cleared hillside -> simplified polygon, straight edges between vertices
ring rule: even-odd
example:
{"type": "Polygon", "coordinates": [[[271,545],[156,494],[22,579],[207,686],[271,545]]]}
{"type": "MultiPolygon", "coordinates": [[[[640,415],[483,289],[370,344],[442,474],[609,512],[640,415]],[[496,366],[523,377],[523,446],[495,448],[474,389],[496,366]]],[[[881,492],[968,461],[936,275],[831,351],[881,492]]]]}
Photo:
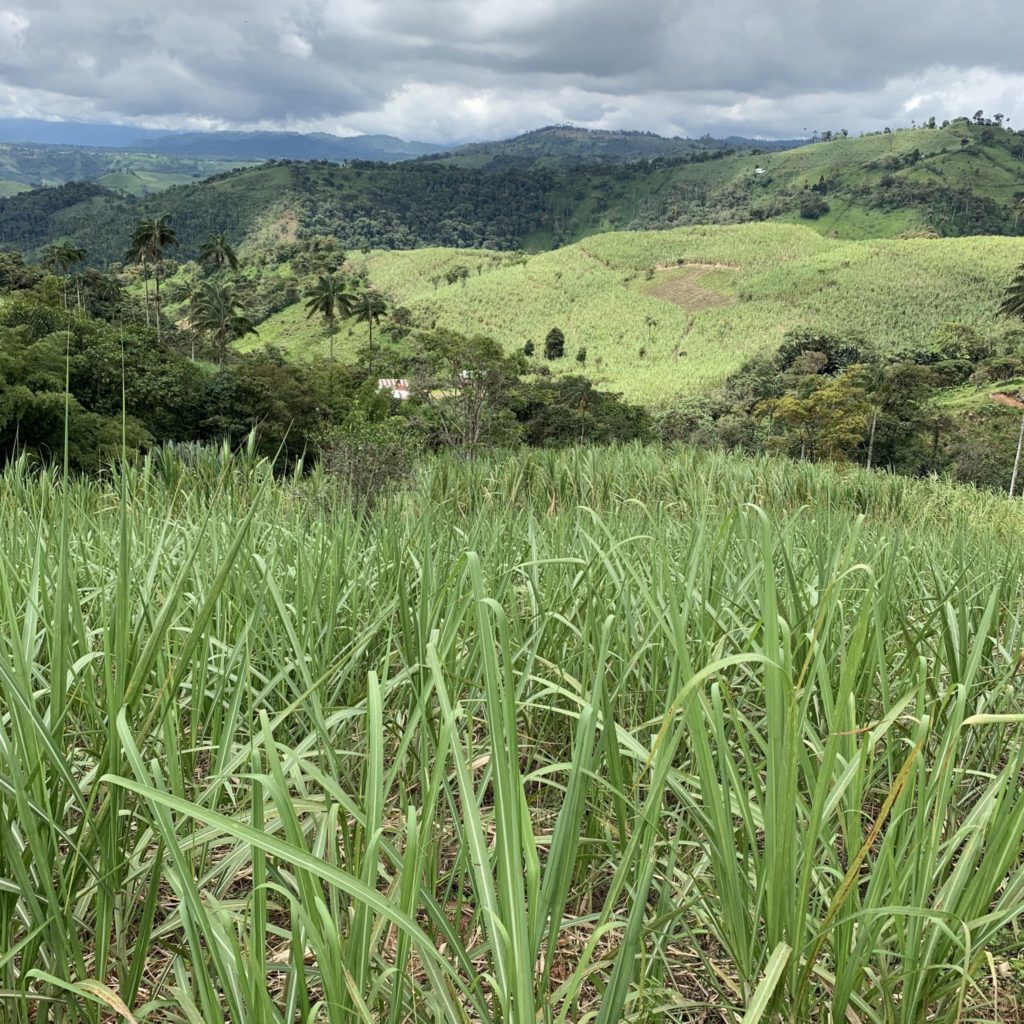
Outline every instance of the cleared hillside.
{"type": "MultiPolygon", "coordinates": [[[[351,269],[366,271],[372,283],[399,304],[410,307],[419,323],[490,334],[512,351],[532,340],[539,355],[547,332],[557,325],[566,335],[566,358],[547,365],[556,373],[578,372],[577,351],[586,349],[586,374],[630,398],[652,404],[716,383],[754,353],[777,347],[787,332],[797,330],[858,337],[889,349],[923,347],[954,324],[964,324],[988,336],[1002,335],[1014,328],[995,314],[1003,287],[1024,254],[1020,241],[994,238],[845,241],[825,238],[805,225],[762,224],[606,234],[514,264],[500,263],[494,254],[438,250],[375,253],[350,260],[351,269]],[[461,262],[471,271],[466,281],[445,284],[444,273],[461,262]]],[[[320,352],[325,342],[319,325],[309,323],[300,304],[271,317],[260,328],[261,343],[277,344],[299,356],[320,352]]],[[[362,343],[364,327],[342,327],[341,351],[353,354],[362,343]]]]}

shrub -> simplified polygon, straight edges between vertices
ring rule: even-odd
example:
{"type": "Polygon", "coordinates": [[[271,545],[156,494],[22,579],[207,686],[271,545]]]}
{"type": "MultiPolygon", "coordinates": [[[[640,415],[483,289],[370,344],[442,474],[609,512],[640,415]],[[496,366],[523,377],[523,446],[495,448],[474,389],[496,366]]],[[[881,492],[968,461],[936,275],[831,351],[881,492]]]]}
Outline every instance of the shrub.
{"type": "Polygon", "coordinates": [[[564,354],[565,340],[564,334],[561,329],[557,327],[553,327],[546,336],[545,343],[545,358],[549,360],[553,360],[562,358],[564,354]]]}
{"type": "Polygon", "coordinates": [[[372,508],[390,490],[409,481],[421,448],[419,440],[403,418],[393,417],[377,422],[367,420],[362,414],[354,413],[342,425],[326,430],[318,440],[323,469],[338,482],[345,493],[364,508],[372,508]]]}
{"type": "Polygon", "coordinates": [[[801,200],[799,210],[801,218],[805,219],[816,220],[828,213],[830,210],[829,204],[817,194],[812,194],[801,200]]]}

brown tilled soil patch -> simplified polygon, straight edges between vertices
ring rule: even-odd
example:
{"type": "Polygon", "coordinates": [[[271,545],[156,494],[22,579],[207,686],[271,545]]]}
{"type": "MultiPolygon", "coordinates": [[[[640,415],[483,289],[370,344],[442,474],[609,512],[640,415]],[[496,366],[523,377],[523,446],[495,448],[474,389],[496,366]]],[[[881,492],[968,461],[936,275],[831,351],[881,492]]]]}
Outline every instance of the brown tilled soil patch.
{"type": "Polygon", "coordinates": [[[702,284],[702,280],[727,268],[718,265],[698,264],[689,264],[684,266],[668,268],[661,272],[662,278],[649,289],[649,294],[670,302],[687,311],[696,312],[733,305],[738,300],[733,296],[725,295],[711,289],[702,284]]]}
{"type": "Polygon", "coordinates": [[[999,393],[990,393],[990,398],[998,403],[1014,408],[1020,409],[1024,409],[1024,401],[1020,396],[1015,394],[999,393]]]}

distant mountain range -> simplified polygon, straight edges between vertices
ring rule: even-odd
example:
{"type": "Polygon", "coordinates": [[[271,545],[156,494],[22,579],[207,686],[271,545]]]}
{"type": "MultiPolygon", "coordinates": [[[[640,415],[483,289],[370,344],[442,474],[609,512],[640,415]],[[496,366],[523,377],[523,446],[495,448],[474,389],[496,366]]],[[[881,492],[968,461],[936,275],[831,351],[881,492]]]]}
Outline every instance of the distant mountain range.
{"type": "Polygon", "coordinates": [[[591,130],[564,125],[551,125],[509,139],[453,146],[403,140],[389,135],[336,136],[332,134],[264,131],[173,132],[116,125],[0,118],[0,198],[38,187],[50,187],[73,181],[93,181],[120,192],[143,196],[240,167],[272,160],[395,163],[413,160],[436,161],[469,169],[493,172],[526,167],[565,168],[583,164],[621,165],[659,160],[697,159],[739,152],[767,152],[795,148],[806,140],[712,139],[665,138],[649,132],[591,130]]]}
{"type": "Polygon", "coordinates": [[[25,145],[72,146],[93,149],[115,149],[183,157],[238,161],[258,161],[272,159],[327,160],[342,162],[354,159],[393,162],[447,151],[453,147],[414,141],[410,142],[388,135],[339,136],[325,133],[304,133],[281,131],[241,131],[181,132],[112,124],[13,118],[0,118],[0,143],[25,145]]]}
{"type": "MultiPolygon", "coordinates": [[[[537,250],[554,248],[601,231],[776,220],[813,224],[821,233],[845,238],[886,237],[907,234],[1021,234],[1020,202],[1024,197],[1024,134],[963,119],[937,129],[917,128],[766,152],[759,143],[739,148],[708,140],[666,140],[637,133],[582,133],[578,130],[547,129],[500,143],[394,163],[344,164],[331,161],[278,160],[226,171],[223,162],[184,164],[175,155],[141,154],[156,163],[148,171],[126,167],[96,177],[0,199],[0,248],[15,248],[35,256],[52,240],[69,238],[86,249],[94,266],[118,259],[138,218],[170,215],[181,243],[174,256],[192,257],[209,233],[224,232],[236,244],[270,246],[320,234],[334,236],[348,249],[438,246],[537,250]],[[644,148],[668,151],[656,157],[628,159],[644,148]]],[[[112,150],[122,161],[132,154],[112,150]]]]}
{"type": "Polygon", "coordinates": [[[405,140],[385,134],[342,136],[325,133],[303,133],[288,131],[241,131],[181,132],[122,125],[0,117],[0,144],[36,145],[106,149],[221,161],[248,162],[274,159],[395,162],[439,155],[470,165],[509,161],[558,162],[569,160],[620,162],[689,155],[702,150],[758,148],[765,152],[786,149],[803,144],[806,140],[766,140],[731,137],[726,139],[663,137],[650,132],[593,130],[567,125],[551,125],[507,139],[459,145],[445,145],[405,140]]]}
{"type": "Polygon", "coordinates": [[[276,159],[345,161],[356,160],[395,162],[445,152],[449,147],[414,141],[410,142],[388,135],[361,135],[345,137],[323,133],[218,131],[214,132],[172,133],[158,138],[137,140],[129,147],[167,155],[242,160],[263,160],[276,159]]]}
{"type": "Polygon", "coordinates": [[[78,146],[93,148],[147,148],[151,141],[169,134],[167,131],[121,125],[67,121],[50,121],[26,118],[0,118],[0,142],[6,143],[78,146]]]}

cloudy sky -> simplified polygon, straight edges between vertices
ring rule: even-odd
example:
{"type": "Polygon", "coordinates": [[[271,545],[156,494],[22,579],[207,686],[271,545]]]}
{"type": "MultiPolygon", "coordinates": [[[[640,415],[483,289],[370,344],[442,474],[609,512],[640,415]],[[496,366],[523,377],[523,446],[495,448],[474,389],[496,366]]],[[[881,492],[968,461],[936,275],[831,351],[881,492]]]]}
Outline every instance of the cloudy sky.
{"type": "Polygon", "coordinates": [[[98,120],[177,128],[276,127],[339,132],[384,132],[433,142],[506,136],[551,122],[569,121],[590,127],[647,129],[666,134],[800,135],[813,129],[869,130],[935,115],[941,119],[982,108],[1024,128],[1024,5],[1020,0],[647,0],[170,0],[18,0],[0,7],[0,116],[98,120]]]}

